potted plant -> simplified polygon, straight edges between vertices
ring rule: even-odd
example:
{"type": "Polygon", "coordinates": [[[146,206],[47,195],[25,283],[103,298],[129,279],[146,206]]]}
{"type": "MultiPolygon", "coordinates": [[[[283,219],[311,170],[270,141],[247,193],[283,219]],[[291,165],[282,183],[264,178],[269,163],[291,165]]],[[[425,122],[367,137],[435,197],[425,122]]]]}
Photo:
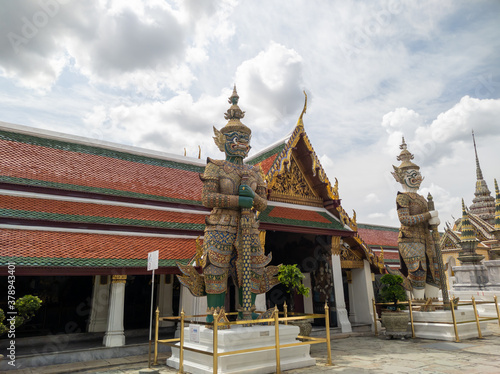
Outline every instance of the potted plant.
{"type": "Polygon", "coordinates": [[[403,279],[401,276],[393,274],[385,274],[380,279],[382,286],[380,292],[380,300],[385,303],[393,303],[382,310],[382,315],[381,317],[383,326],[386,328],[386,335],[390,337],[399,337],[403,338],[407,335],[407,331],[409,318],[409,314],[402,310],[407,308],[405,306],[397,302],[406,301],[406,291],[402,285],[403,279]]]}
{"type": "MultiPolygon", "coordinates": [[[[308,298],[310,289],[304,286],[302,282],[304,276],[296,264],[291,265],[281,265],[278,274],[278,280],[285,286],[287,294],[287,299],[289,302],[290,312],[294,312],[295,303],[294,302],[294,298],[295,294],[302,295],[308,298]]],[[[299,320],[290,322],[292,324],[299,326],[300,330],[299,335],[308,336],[312,328],[311,323],[307,320],[299,320]]]]}

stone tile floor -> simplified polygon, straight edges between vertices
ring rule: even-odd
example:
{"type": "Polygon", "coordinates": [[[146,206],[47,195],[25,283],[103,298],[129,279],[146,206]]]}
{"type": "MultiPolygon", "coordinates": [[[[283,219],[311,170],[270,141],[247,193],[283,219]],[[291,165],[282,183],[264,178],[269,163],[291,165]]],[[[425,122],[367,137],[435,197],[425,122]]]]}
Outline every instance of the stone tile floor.
{"type": "MultiPolygon", "coordinates": [[[[500,328],[498,324],[489,323],[488,327],[494,333],[482,339],[474,339],[466,340],[460,343],[421,339],[389,340],[382,336],[377,337],[373,335],[363,336],[334,336],[332,342],[332,354],[333,366],[326,366],[326,344],[316,344],[311,347],[311,356],[317,359],[316,367],[311,367],[287,371],[288,374],[318,373],[347,373],[351,374],[368,373],[465,373],[500,374],[500,328]]],[[[120,374],[138,373],[140,369],[147,368],[147,355],[122,358],[52,366],[12,371],[7,373],[19,373],[26,374],[30,373],[45,374],[77,373],[120,374]]],[[[163,364],[156,367],[160,373],[176,373],[177,371],[164,365],[167,356],[162,354],[159,361],[163,364]]]]}

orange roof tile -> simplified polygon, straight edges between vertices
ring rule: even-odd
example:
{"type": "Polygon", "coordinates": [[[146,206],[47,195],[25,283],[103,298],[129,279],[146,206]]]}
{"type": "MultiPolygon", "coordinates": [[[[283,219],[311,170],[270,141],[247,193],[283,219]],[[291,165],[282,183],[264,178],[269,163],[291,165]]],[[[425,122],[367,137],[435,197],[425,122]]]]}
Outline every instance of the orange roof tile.
{"type": "Polygon", "coordinates": [[[308,210],[304,210],[282,207],[276,207],[267,215],[270,217],[297,220],[317,222],[325,223],[329,224],[332,222],[326,218],[315,211],[308,210]]]}
{"type": "Polygon", "coordinates": [[[398,231],[393,230],[373,229],[362,228],[358,226],[358,234],[365,242],[371,246],[391,246],[398,247],[398,231]]]}
{"type": "Polygon", "coordinates": [[[204,225],[205,215],[192,213],[140,208],[102,204],[76,202],[23,197],[16,196],[0,195],[0,209],[7,209],[27,211],[51,213],[59,215],[68,215],[100,217],[121,218],[137,220],[156,221],[183,223],[194,223],[204,225]]]}
{"type": "Polygon", "coordinates": [[[201,201],[202,185],[197,171],[183,170],[183,164],[178,168],[161,166],[93,154],[77,152],[14,141],[0,139],[0,174],[5,177],[20,178],[72,185],[85,186],[91,188],[99,188],[162,196],[177,199],[201,201]]]}
{"type": "Polygon", "coordinates": [[[63,232],[10,229],[0,229],[0,246],[2,250],[1,257],[50,258],[83,259],[93,260],[102,259],[119,259],[124,260],[147,259],[148,252],[159,250],[159,260],[190,259],[196,252],[195,239],[143,236],[121,235],[107,235],[91,233],[63,232]]]}

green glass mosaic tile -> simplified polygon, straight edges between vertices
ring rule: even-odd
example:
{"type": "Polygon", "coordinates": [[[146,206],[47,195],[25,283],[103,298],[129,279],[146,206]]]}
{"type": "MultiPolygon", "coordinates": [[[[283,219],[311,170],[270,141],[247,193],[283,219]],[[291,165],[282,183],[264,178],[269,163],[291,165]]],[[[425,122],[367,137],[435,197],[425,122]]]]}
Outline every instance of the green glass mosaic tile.
{"type": "Polygon", "coordinates": [[[132,219],[108,217],[102,217],[79,215],[73,215],[53,213],[20,210],[8,209],[0,209],[0,216],[7,218],[16,218],[38,220],[43,220],[65,222],[93,223],[102,224],[125,225],[166,228],[176,229],[195,230],[201,231],[205,228],[204,224],[181,223],[173,222],[132,219]]]}

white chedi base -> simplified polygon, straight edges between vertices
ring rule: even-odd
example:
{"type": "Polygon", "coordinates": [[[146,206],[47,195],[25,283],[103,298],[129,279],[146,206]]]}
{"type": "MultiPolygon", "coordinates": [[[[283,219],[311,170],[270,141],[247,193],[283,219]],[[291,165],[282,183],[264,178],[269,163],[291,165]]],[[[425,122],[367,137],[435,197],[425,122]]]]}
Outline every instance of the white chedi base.
{"type": "MultiPolygon", "coordinates": [[[[469,291],[462,291],[450,290],[450,297],[459,297],[460,302],[471,302],[473,296],[477,303],[477,310],[480,317],[498,317],[494,300],[494,296],[497,294],[499,307],[500,307],[500,292],[496,291],[473,290],[469,291]],[[489,303],[482,303],[487,302],[489,303]]],[[[490,321],[490,323],[494,323],[496,321],[490,321]]]]}
{"type": "MultiPolygon", "coordinates": [[[[275,326],[253,326],[249,327],[233,326],[226,330],[218,330],[218,352],[220,353],[275,345],[275,326]]],[[[219,357],[218,362],[218,373],[236,374],[245,374],[256,373],[263,374],[276,372],[276,353],[274,349],[237,354],[219,357]]],[[[280,348],[280,354],[281,370],[288,370],[315,365],[316,361],[310,357],[310,345],[280,348]]],[[[183,364],[184,371],[195,374],[213,374],[213,356],[185,350],[183,364]]],[[[184,328],[185,346],[206,352],[212,352],[213,338],[213,330],[200,325],[199,344],[190,340],[189,327],[184,328]]],[[[288,325],[279,325],[279,339],[281,345],[300,342],[297,339],[300,327],[288,325]]],[[[172,347],[172,355],[167,361],[167,365],[176,369],[179,369],[179,347],[172,347]]]]}
{"type": "MultiPolygon", "coordinates": [[[[451,341],[455,341],[455,334],[452,315],[450,310],[426,312],[413,312],[414,327],[415,333],[415,337],[419,338],[451,341]]],[[[457,324],[458,336],[460,340],[478,338],[478,332],[473,308],[459,307],[455,312],[457,324]],[[461,323],[459,322],[471,321],[473,322],[461,323]]],[[[479,322],[482,336],[490,335],[493,333],[487,329],[487,325],[488,321],[479,322]]]]}

